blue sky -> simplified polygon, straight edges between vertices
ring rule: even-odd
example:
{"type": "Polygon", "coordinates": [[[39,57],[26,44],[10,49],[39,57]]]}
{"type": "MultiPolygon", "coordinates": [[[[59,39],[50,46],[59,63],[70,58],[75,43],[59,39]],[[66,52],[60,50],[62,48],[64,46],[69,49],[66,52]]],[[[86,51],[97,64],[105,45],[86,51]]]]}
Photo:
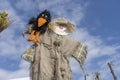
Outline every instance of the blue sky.
{"type": "MultiPolygon", "coordinates": [[[[104,80],[112,80],[112,77],[108,68],[107,63],[107,62],[112,61],[114,65],[115,72],[119,79],[120,79],[120,64],[119,60],[120,56],[119,51],[120,53],[120,35],[119,37],[120,32],[119,30],[120,22],[119,24],[120,19],[120,15],[119,17],[120,11],[120,1],[118,0],[66,0],[56,0],[52,1],[48,0],[41,0],[43,1],[37,0],[0,0],[0,11],[5,10],[9,11],[9,18],[15,20],[15,22],[7,29],[0,34],[0,80],[8,80],[13,78],[28,77],[29,75],[29,63],[28,63],[22,59],[21,60],[21,55],[32,43],[27,42],[26,39],[21,36],[22,31],[24,30],[27,24],[29,18],[34,17],[32,16],[37,16],[38,13],[45,9],[51,10],[50,11],[52,15],[52,19],[58,18],[59,17],[63,17],[69,20],[77,26],[76,31],[70,36],[74,39],[84,43],[86,40],[86,44],[87,44],[89,49],[87,58],[85,64],[86,69],[89,74],[88,79],[86,80],[92,80],[92,79],[94,75],[93,73],[97,71],[101,72],[101,78],[104,80]]],[[[80,68],[78,63],[73,59],[71,59],[71,65],[73,73],[73,76],[75,80],[83,80],[83,74],[80,68]]]]}

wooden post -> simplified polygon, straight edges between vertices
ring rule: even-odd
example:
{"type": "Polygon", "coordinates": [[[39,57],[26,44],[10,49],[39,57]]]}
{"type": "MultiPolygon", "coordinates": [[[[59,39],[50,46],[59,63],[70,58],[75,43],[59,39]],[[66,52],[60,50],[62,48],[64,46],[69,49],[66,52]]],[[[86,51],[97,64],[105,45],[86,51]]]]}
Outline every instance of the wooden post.
{"type": "Polygon", "coordinates": [[[112,68],[112,63],[110,62],[108,62],[108,66],[109,66],[111,72],[114,79],[115,80],[117,80],[117,78],[115,74],[113,69],[112,68]]]}
{"type": "Polygon", "coordinates": [[[87,75],[84,75],[84,80],[87,80],[87,75]]]}
{"type": "Polygon", "coordinates": [[[100,80],[100,76],[99,78],[100,74],[99,72],[95,72],[95,80],[100,80]]]}

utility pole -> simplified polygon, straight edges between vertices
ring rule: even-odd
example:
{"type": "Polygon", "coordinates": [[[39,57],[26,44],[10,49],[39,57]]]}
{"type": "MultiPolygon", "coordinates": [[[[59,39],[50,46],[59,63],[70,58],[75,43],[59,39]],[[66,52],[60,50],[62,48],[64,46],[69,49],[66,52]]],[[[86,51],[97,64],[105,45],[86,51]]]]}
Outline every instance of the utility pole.
{"type": "Polygon", "coordinates": [[[110,69],[112,75],[114,79],[115,80],[117,80],[117,78],[115,74],[113,68],[112,70],[112,65],[114,65],[110,62],[108,62],[108,65],[110,69]]]}

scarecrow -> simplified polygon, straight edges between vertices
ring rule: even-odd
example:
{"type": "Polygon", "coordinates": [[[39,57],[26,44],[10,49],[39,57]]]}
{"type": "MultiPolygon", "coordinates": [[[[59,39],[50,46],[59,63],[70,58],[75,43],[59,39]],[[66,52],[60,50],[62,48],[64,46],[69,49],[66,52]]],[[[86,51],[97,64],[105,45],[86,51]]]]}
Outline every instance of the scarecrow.
{"type": "Polygon", "coordinates": [[[51,21],[51,16],[49,11],[48,10],[44,10],[44,11],[40,13],[37,17],[38,18],[34,18],[34,17],[30,19],[28,25],[27,29],[23,32],[23,37],[25,33],[26,34],[30,34],[29,39],[28,37],[28,41],[36,42],[40,42],[39,36],[41,35],[39,34],[44,34],[47,28],[48,23],[51,21]]]}
{"type": "Polygon", "coordinates": [[[67,20],[63,18],[57,18],[49,23],[48,28],[44,34],[40,36],[41,40],[41,42],[39,43],[37,43],[31,46],[28,50],[23,53],[22,58],[23,58],[31,63],[30,73],[31,75],[31,80],[72,80],[72,74],[69,62],[69,58],[72,57],[73,57],[81,64],[79,65],[83,65],[85,59],[87,54],[87,46],[83,44],[68,37],[67,35],[73,32],[75,27],[72,23],[67,20]]]}
{"type": "Polygon", "coordinates": [[[1,12],[0,13],[0,32],[1,32],[8,27],[10,23],[8,19],[8,13],[5,11],[1,12]]]}

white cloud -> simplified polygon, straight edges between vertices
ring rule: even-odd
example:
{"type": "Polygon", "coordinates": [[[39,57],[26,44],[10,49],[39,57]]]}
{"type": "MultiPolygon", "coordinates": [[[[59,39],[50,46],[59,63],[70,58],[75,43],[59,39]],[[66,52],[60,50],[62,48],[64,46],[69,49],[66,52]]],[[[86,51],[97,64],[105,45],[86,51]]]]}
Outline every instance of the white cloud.
{"type": "Polygon", "coordinates": [[[17,0],[15,5],[17,9],[21,11],[26,11],[22,14],[27,14],[25,13],[28,12],[30,13],[27,13],[28,14],[33,13],[38,10],[43,11],[41,10],[47,9],[51,11],[52,13],[52,18],[55,18],[55,16],[59,17],[58,16],[67,18],[68,19],[75,23],[81,22],[79,21],[83,18],[84,14],[83,15],[84,10],[84,6],[80,6],[82,5],[79,3],[77,3],[71,0],[61,0],[51,1],[47,0],[41,1],[37,0],[33,1],[25,0],[27,1],[21,0],[18,1],[17,0]]]}
{"type": "Polygon", "coordinates": [[[26,77],[29,75],[29,63],[24,61],[21,61],[20,65],[19,63],[19,67],[20,69],[15,71],[11,71],[0,69],[0,80],[8,80],[17,78],[26,77]]]}
{"type": "Polygon", "coordinates": [[[37,8],[37,4],[36,6],[35,1],[30,0],[32,1],[28,0],[18,0],[20,1],[16,1],[15,7],[20,10],[25,11],[31,11],[37,8]]]}
{"type": "Polygon", "coordinates": [[[11,80],[30,80],[30,78],[29,77],[25,77],[23,78],[22,78],[10,79],[11,80]]]}

